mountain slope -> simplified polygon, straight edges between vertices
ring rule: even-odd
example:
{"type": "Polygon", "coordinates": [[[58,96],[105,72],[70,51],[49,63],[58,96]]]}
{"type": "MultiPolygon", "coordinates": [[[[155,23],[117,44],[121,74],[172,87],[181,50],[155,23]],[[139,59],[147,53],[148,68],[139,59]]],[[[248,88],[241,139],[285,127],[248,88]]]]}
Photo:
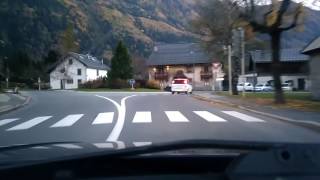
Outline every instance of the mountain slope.
{"type": "MultiPolygon", "coordinates": [[[[197,0],[44,0],[2,0],[0,3],[0,40],[6,43],[0,50],[0,55],[7,56],[18,51],[24,51],[31,55],[33,59],[40,59],[47,54],[50,49],[54,49],[58,47],[61,36],[69,24],[73,25],[76,38],[80,48],[80,53],[90,53],[98,57],[110,58],[112,50],[120,39],[124,41],[129,47],[132,52],[136,52],[147,56],[150,51],[154,42],[158,41],[170,43],[185,42],[189,42],[194,40],[194,35],[189,31],[190,24],[190,20],[197,15],[197,0]]],[[[307,16],[305,24],[304,32],[300,33],[293,31],[286,32],[284,35],[283,44],[287,47],[298,47],[304,45],[316,36],[320,34],[320,11],[315,11],[307,8],[307,16]]]]}

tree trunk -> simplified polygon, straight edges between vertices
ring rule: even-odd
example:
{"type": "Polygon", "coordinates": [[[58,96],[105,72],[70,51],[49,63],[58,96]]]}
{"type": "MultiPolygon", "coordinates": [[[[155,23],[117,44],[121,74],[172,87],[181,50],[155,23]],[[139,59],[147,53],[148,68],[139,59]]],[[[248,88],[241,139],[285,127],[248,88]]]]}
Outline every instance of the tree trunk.
{"type": "Polygon", "coordinates": [[[232,94],[235,95],[239,95],[237,88],[238,80],[238,76],[237,75],[233,75],[232,78],[232,94]]]}
{"type": "Polygon", "coordinates": [[[271,45],[272,51],[272,71],[274,83],[275,92],[274,95],[274,102],[277,104],[283,104],[285,103],[285,99],[283,93],[281,82],[281,66],[280,62],[281,40],[281,33],[280,31],[276,31],[270,34],[271,36],[272,41],[271,45]]]}

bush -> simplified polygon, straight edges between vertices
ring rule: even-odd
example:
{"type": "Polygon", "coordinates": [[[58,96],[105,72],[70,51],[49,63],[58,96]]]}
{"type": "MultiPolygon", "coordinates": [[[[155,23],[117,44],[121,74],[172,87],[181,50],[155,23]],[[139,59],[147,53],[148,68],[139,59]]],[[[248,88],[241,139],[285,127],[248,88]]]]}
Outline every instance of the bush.
{"type": "Polygon", "coordinates": [[[160,85],[157,81],[153,80],[148,80],[146,86],[147,88],[154,89],[160,89],[160,85]]]}
{"type": "Polygon", "coordinates": [[[89,81],[88,81],[79,85],[79,88],[96,89],[97,88],[105,88],[109,85],[107,85],[107,80],[103,78],[100,78],[95,80],[89,81]]]}
{"type": "MultiPolygon", "coordinates": [[[[50,89],[51,87],[49,83],[41,83],[41,89],[44,90],[50,89]]],[[[34,89],[38,89],[39,88],[38,83],[34,83],[32,87],[34,89]]]]}
{"type": "Polygon", "coordinates": [[[147,86],[147,81],[145,80],[136,80],[136,82],[134,86],[136,88],[146,88],[147,86]]]}
{"type": "Polygon", "coordinates": [[[110,79],[109,82],[109,87],[113,89],[116,89],[129,88],[130,85],[129,84],[127,80],[117,79],[110,79]]]}

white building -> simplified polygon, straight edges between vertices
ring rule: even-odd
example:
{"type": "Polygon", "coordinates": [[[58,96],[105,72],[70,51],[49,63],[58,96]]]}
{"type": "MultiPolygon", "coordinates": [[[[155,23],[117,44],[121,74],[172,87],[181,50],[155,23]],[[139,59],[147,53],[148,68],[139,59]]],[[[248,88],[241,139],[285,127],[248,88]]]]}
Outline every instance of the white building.
{"type": "Polygon", "coordinates": [[[85,55],[74,53],[69,53],[62,62],[57,65],[50,73],[50,85],[52,89],[75,89],[79,87],[79,84],[84,83],[88,81],[95,80],[101,77],[107,77],[108,70],[111,69],[101,61],[96,58],[89,55],[85,55]]]}
{"type": "MultiPolygon", "coordinates": [[[[295,90],[309,90],[310,86],[310,81],[309,76],[310,72],[309,67],[309,63],[310,57],[301,53],[301,48],[295,48],[293,49],[282,49],[280,52],[280,61],[281,81],[284,83],[290,83],[295,90]]],[[[256,50],[249,53],[248,59],[250,60],[250,64],[246,75],[239,77],[239,82],[249,82],[254,84],[257,83],[268,83],[273,84],[272,67],[273,69],[272,62],[272,55],[271,51],[267,50],[256,50]]]]}

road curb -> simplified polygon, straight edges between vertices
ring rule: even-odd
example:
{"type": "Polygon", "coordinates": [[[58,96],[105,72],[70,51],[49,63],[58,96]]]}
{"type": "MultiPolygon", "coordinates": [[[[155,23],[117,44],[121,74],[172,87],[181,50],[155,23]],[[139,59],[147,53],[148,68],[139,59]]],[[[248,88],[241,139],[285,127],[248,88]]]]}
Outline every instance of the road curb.
{"type": "Polygon", "coordinates": [[[306,121],[296,120],[289,118],[281,116],[268,113],[259,111],[243,106],[232,103],[219,100],[211,99],[198,95],[193,95],[195,98],[209,102],[219,103],[222,104],[233,107],[241,109],[247,111],[255,113],[261,115],[265,116],[279,120],[292,123],[297,124],[308,127],[313,126],[312,128],[316,127],[318,132],[320,129],[320,123],[311,121],[306,121]]]}
{"type": "Polygon", "coordinates": [[[29,96],[16,95],[18,94],[15,95],[18,96],[25,98],[24,102],[21,103],[16,105],[4,110],[0,110],[0,115],[4,114],[17,109],[22,107],[28,104],[29,104],[30,100],[31,102],[31,97],[29,96]]]}

